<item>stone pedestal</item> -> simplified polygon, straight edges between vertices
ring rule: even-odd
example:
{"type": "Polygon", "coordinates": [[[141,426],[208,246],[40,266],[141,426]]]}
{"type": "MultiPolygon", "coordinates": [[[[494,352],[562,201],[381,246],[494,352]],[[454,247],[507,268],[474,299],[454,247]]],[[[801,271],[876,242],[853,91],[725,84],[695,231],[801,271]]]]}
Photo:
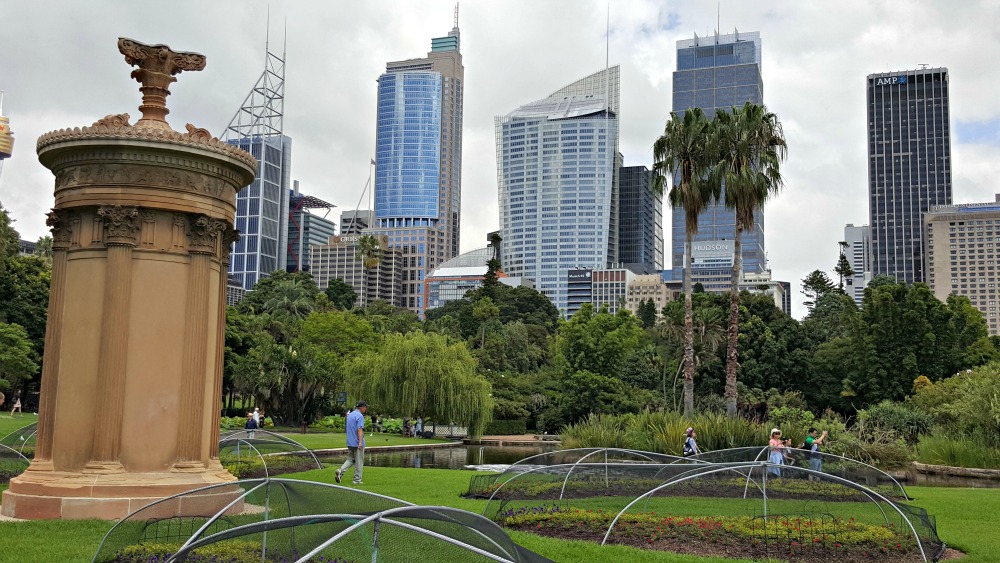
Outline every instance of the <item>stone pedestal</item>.
{"type": "Polygon", "coordinates": [[[230,246],[239,237],[233,228],[237,191],[253,181],[257,165],[252,156],[188,124],[186,134],[173,131],[165,121],[167,88],[179,71],[203,69],[205,57],[121,39],[118,44],[128,63],[141,67],[132,74],[142,85],[144,118],[132,126],[128,114],[109,116],[88,127],[59,130],[38,139],[39,160],[55,174],[55,206],[48,219],[53,235],[53,264],[35,459],[25,473],[13,479],[2,500],[2,515],[19,518],[119,518],[153,500],[199,487],[235,480],[217,461],[228,259],[230,246]]]}

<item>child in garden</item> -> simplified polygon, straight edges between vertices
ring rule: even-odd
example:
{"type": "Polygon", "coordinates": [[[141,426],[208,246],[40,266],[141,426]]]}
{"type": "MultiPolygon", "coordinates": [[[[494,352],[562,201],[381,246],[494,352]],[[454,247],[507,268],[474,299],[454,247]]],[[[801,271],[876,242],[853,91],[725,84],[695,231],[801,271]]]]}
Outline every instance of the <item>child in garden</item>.
{"type": "Polygon", "coordinates": [[[694,428],[688,427],[685,433],[686,437],[683,448],[683,454],[685,457],[693,455],[697,455],[701,453],[697,445],[695,438],[696,434],[694,428]]]}

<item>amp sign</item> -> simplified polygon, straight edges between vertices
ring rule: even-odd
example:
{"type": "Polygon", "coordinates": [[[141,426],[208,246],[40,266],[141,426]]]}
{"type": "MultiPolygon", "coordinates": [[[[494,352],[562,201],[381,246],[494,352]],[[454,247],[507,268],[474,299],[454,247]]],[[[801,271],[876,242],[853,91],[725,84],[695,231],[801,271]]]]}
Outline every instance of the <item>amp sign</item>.
{"type": "Polygon", "coordinates": [[[907,76],[903,75],[903,76],[886,77],[878,78],[876,81],[876,86],[894,85],[900,85],[907,84],[907,76]]]}

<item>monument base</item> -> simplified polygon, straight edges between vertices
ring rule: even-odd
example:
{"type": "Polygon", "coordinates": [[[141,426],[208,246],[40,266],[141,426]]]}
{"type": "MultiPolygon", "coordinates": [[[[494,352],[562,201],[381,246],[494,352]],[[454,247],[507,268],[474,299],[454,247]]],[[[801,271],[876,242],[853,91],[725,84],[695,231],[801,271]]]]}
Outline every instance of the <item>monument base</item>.
{"type": "MultiPolygon", "coordinates": [[[[31,520],[46,519],[90,519],[117,520],[154,501],[198,488],[231,482],[237,479],[219,465],[200,471],[175,471],[140,473],[79,473],[29,470],[10,481],[9,489],[3,492],[0,514],[8,517],[31,520]]],[[[243,491],[226,487],[162,507],[169,513],[157,517],[182,516],[197,516],[216,513],[243,491]]]]}

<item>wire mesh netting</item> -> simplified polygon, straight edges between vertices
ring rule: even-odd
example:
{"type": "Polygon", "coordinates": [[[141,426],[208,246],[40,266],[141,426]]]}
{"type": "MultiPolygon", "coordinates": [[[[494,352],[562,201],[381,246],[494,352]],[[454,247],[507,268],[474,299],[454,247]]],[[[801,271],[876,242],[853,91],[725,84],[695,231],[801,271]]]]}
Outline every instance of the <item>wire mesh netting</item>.
{"type": "Polygon", "coordinates": [[[516,545],[498,525],[478,515],[447,507],[422,507],[365,491],[315,482],[268,478],[202,488],[152,503],[123,519],[106,535],[93,561],[102,563],[210,561],[313,562],[399,562],[419,560],[466,562],[500,561],[533,563],[549,561],[516,545]]]}
{"type": "Polygon", "coordinates": [[[565,451],[562,455],[527,460],[498,475],[473,477],[467,496],[489,499],[482,514],[507,527],[564,538],[581,539],[701,554],[737,557],[817,560],[854,558],[899,561],[937,560],[945,551],[933,518],[920,508],[904,504],[905,490],[889,475],[861,463],[834,456],[823,456],[818,463],[803,452],[781,464],[752,459],[761,452],[756,448],[715,452],[687,458],[672,458],[647,454],[647,460],[633,452],[615,459],[618,451],[608,451],[608,461],[601,450],[565,451]],[[855,482],[852,477],[872,485],[855,482]]]}
{"type": "Polygon", "coordinates": [[[37,427],[37,423],[32,423],[11,432],[2,438],[0,438],[0,445],[8,447],[19,452],[29,458],[34,452],[37,427]]]}
{"type": "Polygon", "coordinates": [[[238,478],[243,479],[258,478],[322,468],[322,463],[309,448],[284,435],[261,430],[237,430],[221,436],[219,444],[219,459],[223,466],[238,478]]]}
{"type": "Polygon", "coordinates": [[[18,451],[5,445],[0,445],[0,484],[8,483],[13,478],[25,471],[30,463],[29,459],[18,451]]]}

